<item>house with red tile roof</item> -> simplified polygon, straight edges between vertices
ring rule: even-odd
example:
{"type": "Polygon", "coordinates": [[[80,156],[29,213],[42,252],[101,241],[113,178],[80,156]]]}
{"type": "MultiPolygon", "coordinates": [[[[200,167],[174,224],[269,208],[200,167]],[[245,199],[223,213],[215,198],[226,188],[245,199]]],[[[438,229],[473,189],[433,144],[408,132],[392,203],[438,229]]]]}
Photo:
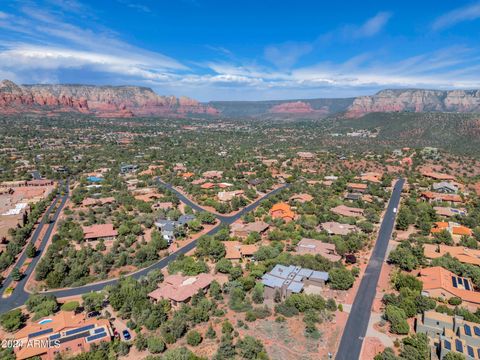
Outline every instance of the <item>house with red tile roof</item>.
{"type": "Polygon", "coordinates": [[[351,192],[359,193],[363,193],[367,191],[368,186],[367,184],[359,183],[348,183],[347,186],[347,190],[351,192]]]}
{"type": "Polygon", "coordinates": [[[287,222],[291,221],[295,219],[295,214],[292,210],[289,204],[283,202],[279,202],[281,203],[274,204],[272,208],[270,210],[270,214],[272,218],[276,219],[280,218],[287,222]]]}
{"type": "Polygon", "coordinates": [[[460,236],[458,237],[465,236],[472,236],[473,233],[471,229],[454,222],[434,222],[433,227],[430,232],[433,234],[439,233],[443,231],[447,231],[453,236],[460,236]]]}
{"type": "Polygon", "coordinates": [[[480,293],[474,290],[474,287],[470,279],[458,276],[455,274],[439,266],[421,269],[418,276],[423,285],[423,289],[422,294],[434,298],[439,298],[447,300],[453,297],[458,297],[462,299],[464,303],[468,303],[476,308],[480,303],[480,293]]]}
{"type": "Polygon", "coordinates": [[[450,246],[442,244],[423,244],[425,257],[431,259],[435,259],[443,256],[448,254],[457,259],[461,262],[466,264],[470,264],[480,266],[480,250],[467,248],[463,246],[450,246]]]}
{"type": "Polygon", "coordinates": [[[231,260],[238,260],[248,258],[253,256],[259,249],[258,245],[254,244],[244,244],[238,241],[225,241],[223,243],[225,247],[226,253],[225,258],[231,260]]]}
{"type": "Polygon", "coordinates": [[[84,234],[84,240],[90,241],[101,240],[114,240],[118,233],[113,227],[113,224],[94,224],[96,225],[86,226],[82,227],[84,234]]]}
{"type": "Polygon", "coordinates": [[[86,318],[84,314],[76,314],[73,312],[60,311],[59,313],[43,318],[36,322],[28,324],[14,334],[14,339],[24,345],[14,348],[16,359],[20,360],[27,359],[34,357],[39,357],[43,360],[55,360],[59,354],[66,353],[72,355],[89,352],[92,344],[98,344],[103,341],[110,342],[114,333],[107,319],[86,318]],[[43,343],[51,340],[52,346],[45,346],[43,343]]]}
{"type": "Polygon", "coordinates": [[[448,181],[451,180],[455,180],[455,176],[447,174],[445,174],[433,171],[426,170],[422,170],[421,173],[423,176],[431,178],[437,180],[444,180],[448,181]]]}
{"type": "Polygon", "coordinates": [[[181,174],[182,178],[185,179],[185,180],[190,178],[194,176],[195,174],[191,172],[185,172],[181,174]]]}
{"type": "Polygon", "coordinates": [[[362,181],[363,181],[375,183],[381,183],[381,180],[383,176],[383,174],[378,172],[368,172],[361,174],[360,179],[362,181]]]}
{"type": "Polygon", "coordinates": [[[211,171],[206,171],[202,174],[202,178],[203,177],[207,179],[212,179],[216,178],[217,179],[221,179],[223,175],[223,171],[217,171],[213,170],[211,171]]]}
{"type": "Polygon", "coordinates": [[[205,182],[207,183],[203,183],[200,187],[200,188],[205,189],[211,189],[215,187],[216,186],[215,184],[210,182],[205,182]]]}
{"type": "Polygon", "coordinates": [[[158,301],[162,299],[168,300],[175,306],[188,302],[192,296],[196,294],[200,291],[206,291],[215,278],[209,274],[202,273],[196,276],[184,276],[177,274],[167,276],[159,287],[159,288],[149,293],[148,296],[154,301],[158,301]]]}
{"type": "Polygon", "coordinates": [[[421,198],[431,203],[432,202],[437,202],[458,203],[462,203],[463,201],[461,196],[457,194],[452,194],[436,193],[429,191],[425,191],[420,194],[421,198]]]}

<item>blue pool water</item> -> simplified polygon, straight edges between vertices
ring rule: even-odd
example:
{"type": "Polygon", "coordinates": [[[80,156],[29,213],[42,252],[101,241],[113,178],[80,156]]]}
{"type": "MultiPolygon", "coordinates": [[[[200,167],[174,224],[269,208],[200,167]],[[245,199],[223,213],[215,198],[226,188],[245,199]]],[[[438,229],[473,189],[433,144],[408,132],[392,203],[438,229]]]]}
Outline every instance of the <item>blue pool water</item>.
{"type": "Polygon", "coordinates": [[[91,182],[102,182],[104,179],[100,177],[93,176],[89,176],[88,178],[87,176],[87,180],[91,182]]]}

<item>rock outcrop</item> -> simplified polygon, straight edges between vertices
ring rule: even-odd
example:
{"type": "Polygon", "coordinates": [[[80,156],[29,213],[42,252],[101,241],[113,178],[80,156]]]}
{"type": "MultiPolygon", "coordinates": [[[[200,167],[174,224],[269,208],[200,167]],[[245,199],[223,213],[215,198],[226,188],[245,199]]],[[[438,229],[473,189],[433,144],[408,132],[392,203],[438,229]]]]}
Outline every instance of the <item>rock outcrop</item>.
{"type": "Polygon", "coordinates": [[[317,112],[318,110],[313,109],[313,107],[308,103],[301,101],[296,101],[294,102],[287,102],[272,106],[269,110],[270,113],[283,114],[281,113],[292,114],[307,114],[317,112]]]}
{"type": "Polygon", "coordinates": [[[88,114],[93,114],[100,117],[118,117],[151,116],[161,115],[170,116],[192,114],[207,114],[214,115],[219,112],[210,105],[202,104],[195,100],[184,97],[179,98],[172,96],[158,96],[151,88],[131,86],[100,86],[78,85],[19,85],[7,80],[0,82],[0,114],[11,114],[28,111],[37,112],[78,112],[88,114]]]}
{"type": "Polygon", "coordinates": [[[448,91],[415,89],[406,89],[402,90],[383,90],[372,96],[363,96],[355,98],[351,106],[347,110],[346,117],[359,117],[365,114],[375,112],[399,112],[403,111],[418,112],[480,112],[480,90],[452,90],[448,91]]]}

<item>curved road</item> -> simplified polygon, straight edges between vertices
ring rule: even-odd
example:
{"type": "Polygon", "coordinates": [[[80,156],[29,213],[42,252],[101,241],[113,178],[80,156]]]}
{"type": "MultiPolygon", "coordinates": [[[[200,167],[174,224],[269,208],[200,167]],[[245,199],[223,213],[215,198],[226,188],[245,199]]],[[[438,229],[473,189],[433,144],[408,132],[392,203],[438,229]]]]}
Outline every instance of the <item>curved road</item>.
{"type": "MultiPolygon", "coordinates": [[[[27,279],[32,274],[35,267],[41,256],[37,255],[29,266],[26,272],[26,276],[20,281],[12,295],[9,298],[0,300],[0,314],[23,305],[27,300],[30,294],[26,292],[24,288],[27,279]]],[[[204,235],[213,235],[219,231],[222,227],[221,225],[230,225],[239,219],[246,213],[254,209],[264,200],[280,192],[290,185],[286,184],[268,193],[261,198],[250,204],[234,215],[228,216],[213,214],[221,222],[217,226],[204,235]]],[[[117,283],[119,279],[112,279],[79,287],[48,291],[42,293],[55,295],[57,298],[64,297],[81,295],[89,292],[102,290],[105,286],[117,283]]],[[[154,269],[163,269],[172,261],[176,259],[179,255],[184,254],[195,248],[198,240],[195,240],[171,254],[148,267],[126,276],[136,278],[144,276],[154,269]]],[[[201,207],[182,194],[171,185],[162,181],[157,178],[158,183],[169,190],[175,193],[180,200],[193,209],[197,211],[206,211],[201,207]]],[[[41,245],[40,253],[43,252],[45,246],[61,211],[68,197],[68,193],[66,193],[59,208],[55,214],[52,222],[49,226],[41,245]]],[[[44,216],[42,223],[46,220],[44,216]]]]}
{"type": "Polygon", "coordinates": [[[400,202],[401,194],[405,180],[400,178],[396,183],[394,188],[378,234],[377,240],[366,270],[362,279],[347,321],[337,353],[336,360],[348,360],[360,358],[363,341],[367,330],[374,298],[376,293],[376,289],[388,245],[393,229],[400,202]]]}
{"type": "MultiPolygon", "coordinates": [[[[0,314],[19,306],[23,305],[28,298],[29,294],[24,289],[26,282],[33,272],[40,259],[40,254],[43,252],[57,220],[69,196],[69,181],[67,180],[65,188],[65,194],[60,198],[58,195],[48,208],[33,234],[29,243],[35,244],[38,239],[43,228],[47,224],[47,230],[40,244],[36,257],[33,258],[27,268],[22,279],[18,283],[15,289],[10,297],[5,299],[0,299],[0,314]],[[54,214],[51,222],[47,222],[51,212],[55,207],[60,200],[60,204],[54,214]]],[[[4,281],[0,289],[1,295],[8,287],[12,281],[11,274],[4,281]]],[[[15,267],[21,268],[27,259],[25,250],[17,262],[15,267]]]]}

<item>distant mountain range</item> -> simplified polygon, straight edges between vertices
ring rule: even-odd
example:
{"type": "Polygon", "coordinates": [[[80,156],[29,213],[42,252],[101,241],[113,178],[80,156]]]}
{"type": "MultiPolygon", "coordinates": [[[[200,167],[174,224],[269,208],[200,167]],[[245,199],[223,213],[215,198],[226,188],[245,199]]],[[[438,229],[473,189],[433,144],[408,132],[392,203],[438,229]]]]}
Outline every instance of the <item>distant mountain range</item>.
{"type": "Polygon", "coordinates": [[[383,90],[374,95],[351,98],[309,99],[269,101],[214,101],[203,103],[186,97],[164,96],[157,95],[151,88],[130,86],[54,85],[18,85],[8,80],[0,82],[0,114],[14,114],[24,112],[35,112],[45,114],[63,112],[76,112],[95,115],[101,117],[168,116],[204,115],[234,117],[278,116],[301,117],[324,117],[334,114],[340,114],[348,118],[357,118],[369,113],[380,112],[452,112],[469,113],[480,112],[480,90],[452,90],[448,91],[415,89],[383,90]]]}
{"type": "Polygon", "coordinates": [[[186,97],[159,96],[151,88],[132,86],[101,86],[79,85],[17,85],[9,80],[5,80],[0,83],[0,113],[9,114],[24,112],[54,113],[59,112],[78,112],[88,114],[93,114],[100,117],[123,117],[163,115],[174,116],[183,116],[189,114],[206,114],[215,115],[219,112],[210,106],[186,97]]]}

